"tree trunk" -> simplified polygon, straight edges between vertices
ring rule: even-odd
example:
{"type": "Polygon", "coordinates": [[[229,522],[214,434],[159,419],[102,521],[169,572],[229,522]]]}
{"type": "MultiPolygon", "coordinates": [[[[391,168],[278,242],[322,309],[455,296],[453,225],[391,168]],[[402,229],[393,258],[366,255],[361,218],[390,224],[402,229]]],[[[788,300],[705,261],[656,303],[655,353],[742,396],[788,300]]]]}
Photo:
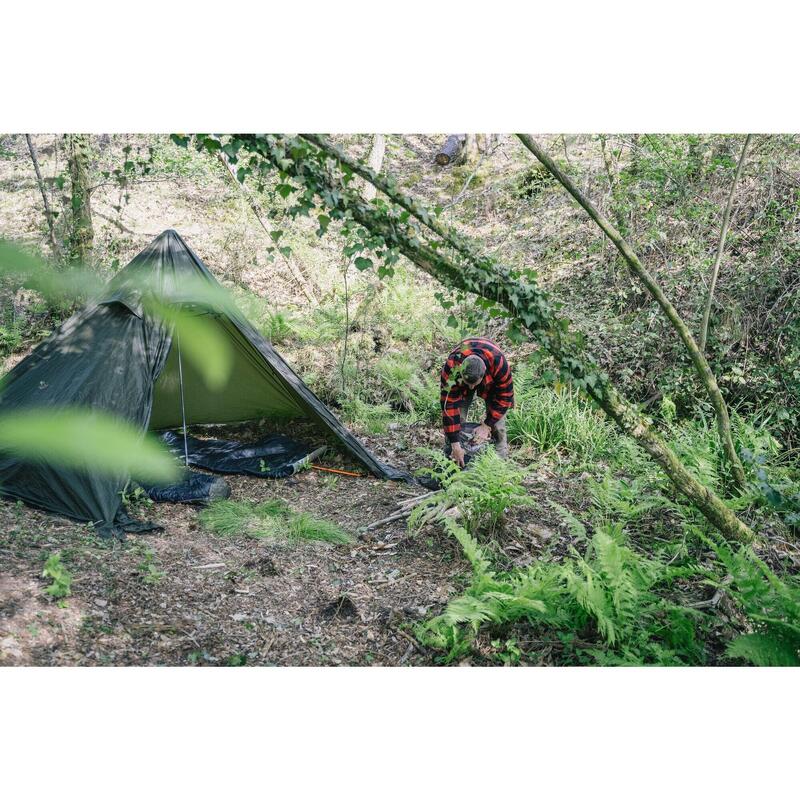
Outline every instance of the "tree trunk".
{"type": "Polygon", "coordinates": [[[746,482],[744,470],[733,443],[728,411],[714,375],[708,363],[687,326],[655,280],[645,268],[616,228],[603,216],[531,137],[526,134],[518,134],[518,138],[566,189],[613,242],[636,277],[644,284],[648,291],[660,306],[686,347],[690,358],[715,410],[719,437],[737,487],[743,488],[746,482]]]}
{"type": "Polygon", "coordinates": [[[640,134],[631,134],[631,161],[629,171],[632,176],[638,175],[640,168],[640,146],[639,142],[640,138],[640,134]]]}
{"type": "Polygon", "coordinates": [[[446,141],[435,157],[435,162],[441,166],[446,166],[456,161],[460,154],[466,138],[466,134],[453,134],[448,136],[446,141]]]}
{"type": "Polygon", "coordinates": [[[67,134],[66,145],[71,186],[71,211],[72,215],[69,242],[69,261],[74,264],[91,265],[94,235],[91,210],[89,170],[89,134],[67,134]]]}
{"type": "MultiPolygon", "coordinates": [[[[598,404],[623,432],[629,435],[656,461],[673,484],[726,538],[744,541],[752,539],[754,534],[724,503],[717,495],[700,484],[634,406],[618,393],[606,375],[600,374],[592,358],[569,346],[566,325],[553,312],[545,296],[535,283],[520,280],[477,255],[473,246],[465,237],[453,234],[435,217],[409,197],[318,136],[307,134],[306,139],[365,179],[370,181],[393,201],[445,240],[446,244],[462,256],[458,263],[449,259],[440,247],[431,247],[412,230],[405,236],[396,221],[383,216],[351,194],[328,191],[328,196],[336,198],[337,211],[348,213],[368,230],[399,248],[413,263],[446,285],[482,295],[501,304],[525,324],[535,338],[556,360],[563,371],[571,376],[598,404]]],[[[285,151],[259,149],[279,169],[284,169],[285,151]]],[[[330,175],[320,170],[315,178],[332,190],[330,175]]]]}
{"type": "Polygon", "coordinates": [[[466,134],[463,152],[463,162],[466,166],[471,167],[475,165],[478,161],[480,156],[478,144],[477,134],[466,134]]]}
{"type": "Polygon", "coordinates": [[[29,133],[25,135],[26,140],[36,176],[38,187],[42,196],[46,221],[49,233],[49,239],[52,255],[56,259],[60,259],[61,253],[61,249],[58,243],[55,233],[54,222],[55,218],[51,208],[42,176],[35,146],[29,133]]]}
{"type": "MultiPolygon", "coordinates": [[[[240,182],[234,169],[223,152],[218,149],[217,156],[238,188],[243,195],[255,217],[272,242],[271,234],[273,230],[265,220],[256,199],[245,185],[240,182]]],[[[310,283],[301,267],[291,256],[287,257],[278,249],[279,256],[284,260],[295,282],[306,297],[313,305],[317,305],[319,301],[312,289],[310,283]]]]}
{"type": "MultiPolygon", "coordinates": [[[[385,153],[386,145],[386,137],[382,134],[374,134],[373,141],[367,161],[369,168],[376,173],[380,173],[385,153]]],[[[362,193],[365,199],[370,201],[376,197],[377,190],[373,184],[366,182],[362,193]]]]}
{"type": "Polygon", "coordinates": [[[745,139],[724,210],[722,226],[716,256],[711,270],[699,340],[699,347],[701,351],[705,351],[713,299],[721,261],[729,228],[734,196],[739,179],[741,174],[746,153],[752,135],[748,134],[745,139]]]}
{"type": "Polygon", "coordinates": [[[611,204],[612,212],[623,235],[627,235],[627,222],[621,208],[621,199],[619,193],[619,183],[618,176],[614,167],[612,159],[607,146],[607,137],[601,134],[599,137],[603,160],[611,192],[611,204]]]}

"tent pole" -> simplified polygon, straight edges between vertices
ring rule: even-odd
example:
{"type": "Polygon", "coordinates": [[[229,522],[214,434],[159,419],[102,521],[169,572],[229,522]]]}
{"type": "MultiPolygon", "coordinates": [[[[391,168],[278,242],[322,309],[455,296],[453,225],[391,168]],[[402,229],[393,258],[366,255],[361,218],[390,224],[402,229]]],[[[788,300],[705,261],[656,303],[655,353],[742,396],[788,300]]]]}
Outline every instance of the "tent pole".
{"type": "Polygon", "coordinates": [[[180,341],[180,335],[176,334],[179,372],[180,394],[182,421],[182,427],[184,446],[185,466],[189,468],[187,431],[185,411],[184,390],[180,341]]]}

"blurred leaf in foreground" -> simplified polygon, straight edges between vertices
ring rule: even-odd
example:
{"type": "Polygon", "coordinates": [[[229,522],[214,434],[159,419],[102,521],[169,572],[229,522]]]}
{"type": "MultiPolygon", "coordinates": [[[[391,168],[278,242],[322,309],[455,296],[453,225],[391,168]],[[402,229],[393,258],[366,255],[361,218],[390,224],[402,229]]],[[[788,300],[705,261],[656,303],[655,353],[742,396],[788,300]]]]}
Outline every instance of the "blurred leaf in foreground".
{"type": "Polygon", "coordinates": [[[207,387],[212,390],[218,390],[226,386],[233,364],[233,350],[228,338],[222,335],[220,327],[212,316],[195,314],[180,308],[168,306],[151,300],[147,305],[148,310],[162,318],[166,322],[173,326],[173,346],[179,343],[182,356],[190,360],[203,378],[207,387]]]}
{"type": "Polygon", "coordinates": [[[89,469],[94,472],[112,474],[129,474],[134,477],[168,481],[177,478],[180,467],[164,448],[131,425],[105,413],[75,408],[59,409],[38,408],[24,411],[16,411],[0,415],[0,449],[12,452],[27,459],[42,460],[54,465],[89,469]]]}
{"type": "Polygon", "coordinates": [[[95,273],[80,267],[71,267],[67,269],[58,269],[43,259],[6,240],[0,239],[0,276],[13,276],[25,287],[40,292],[49,302],[60,302],[97,293],[102,284],[95,273]]]}
{"type": "MultiPolygon", "coordinates": [[[[223,287],[202,278],[181,280],[180,285],[163,285],[159,279],[145,274],[127,277],[123,286],[138,296],[145,310],[172,325],[181,345],[182,352],[201,374],[208,388],[213,390],[221,388],[227,383],[233,363],[233,354],[231,345],[211,316],[197,313],[191,307],[199,307],[217,313],[230,313],[234,307],[229,294],[223,287]]],[[[43,259],[10,242],[0,239],[0,276],[14,276],[24,285],[39,292],[49,301],[57,302],[82,296],[102,296],[103,285],[92,271],[81,267],[73,267],[66,271],[59,270],[43,259]]]]}

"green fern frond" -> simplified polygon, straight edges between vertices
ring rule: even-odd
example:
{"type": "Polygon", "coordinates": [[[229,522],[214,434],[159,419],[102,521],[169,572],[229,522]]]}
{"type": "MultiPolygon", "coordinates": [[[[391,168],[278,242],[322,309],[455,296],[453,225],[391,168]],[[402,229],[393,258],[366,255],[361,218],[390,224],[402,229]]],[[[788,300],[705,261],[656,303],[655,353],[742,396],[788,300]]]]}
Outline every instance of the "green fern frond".
{"type": "Polygon", "coordinates": [[[566,526],[573,537],[581,541],[587,539],[587,533],[585,525],[565,507],[554,501],[550,500],[548,503],[557,513],[566,526]]]}
{"type": "Polygon", "coordinates": [[[491,569],[491,561],[482,549],[476,539],[470,535],[466,529],[451,518],[445,518],[445,528],[460,544],[465,555],[469,561],[477,577],[489,576],[490,577],[494,575],[491,569]]]}
{"type": "Polygon", "coordinates": [[[614,645],[617,637],[611,609],[603,587],[591,567],[584,560],[579,560],[577,564],[582,574],[578,575],[570,564],[565,567],[564,574],[567,589],[578,604],[595,622],[601,635],[610,645],[614,645]]]}
{"type": "Polygon", "coordinates": [[[441,616],[442,620],[449,625],[453,625],[465,623],[471,625],[476,631],[483,622],[496,621],[495,604],[489,603],[484,599],[468,595],[462,595],[450,601],[441,616]]]}
{"type": "Polygon", "coordinates": [[[800,666],[800,639],[780,636],[770,633],[751,633],[740,636],[729,643],[725,653],[732,658],[739,658],[757,666],[800,666]]]}

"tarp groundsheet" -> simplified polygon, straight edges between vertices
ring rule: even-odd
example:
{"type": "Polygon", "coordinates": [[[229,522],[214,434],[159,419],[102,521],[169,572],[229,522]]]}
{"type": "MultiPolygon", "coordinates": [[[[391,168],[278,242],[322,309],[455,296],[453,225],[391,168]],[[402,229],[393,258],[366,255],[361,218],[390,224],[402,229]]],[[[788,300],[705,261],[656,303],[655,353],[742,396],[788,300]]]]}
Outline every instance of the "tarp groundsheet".
{"type": "MultiPolygon", "coordinates": [[[[231,440],[209,439],[200,439],[190,435],[186,435],[186,448],[190,465],[225,474],[247,474],[264,478],[285,478],[295,473],[315,457],[320,455],[324,448],[315,448],[281,434],[272,434],[253,443],[243,443],[231,440]]],[[[184,458],[184,438],[182,432],[166,431],[161,438],[176,456],[184,458]]]]}

